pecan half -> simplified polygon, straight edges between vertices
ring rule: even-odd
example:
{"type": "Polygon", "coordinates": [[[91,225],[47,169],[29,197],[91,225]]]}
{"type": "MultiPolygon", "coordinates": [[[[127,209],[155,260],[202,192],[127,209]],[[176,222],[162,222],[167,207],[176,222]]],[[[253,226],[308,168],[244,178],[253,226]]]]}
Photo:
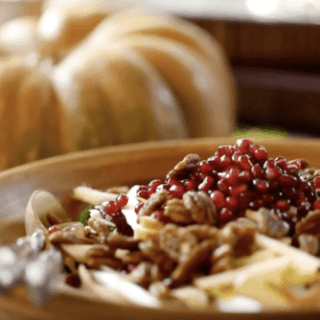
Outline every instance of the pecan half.
{"type": "Polygon", "coordinates": [[[169,179],[175,177],[179,178],[183,178],[188,175],[189,172],[192,171],[195,166],[199,163],[200,159],[199,155],[195,154],[189,154],[181,161],[168,173],[166,178],[169,179]]]}
{"type": "Polygon", "coordinates": [[[320,210],[313,210],[315,211],[310,211],[305,218],[303,218],[300,222],[296,224],[295,231],[297,235],[304,234],[312,234],[317,236],[320,237],[320,210]]]}
{"type": "Polygon", "coordinates": [[[187,210],[182,199],[172,199],[167,201],[164,210],[164,215],[168,217],[173,221],[177,223],[184,224],[190,224],[194,221],[193,220],[191,216],[191,211],[187,210]]]}
{"type": "Polygon", "coordinates": [[[255,240],[255,234],[257,230],[256,226],[245,220],[236,220],[226,224],[224,228],[221,231],[221,238],[222,242],[230,245],[233,249],[233,255],[237,257],[248,255],[252,253],[253,247],[255,240]]]}
{"type": "Polygon", "coordinates": [[[258,229],[260,232],[271,237],[277,238],[281,238],[285,236],[289,233],[290,227],[288,223],[279,219],[275,214],[271,213],[267,208],[261,208],[257,211],[247,210],[245,214],[247,218],[251,219],[257,223],[258,229]]]}
{"type": "Polygon", "coordinates": [[[299,246],[300,249],[313,255],[317,255],[319,251],[320,248],[319,243],[319,239],[314,235],[306,234],[302,234],[298,236],[299,246]]]}
{"type": "Polygon", "coordinates": [[[139,212],[138,218],[142,216],[150,216],[156,209],[158,207],[165,203],[167,199],[169,194],[168,191],[164,190],[160,191],[162,192],[157,193],[153,193],[144,205],[139,212]]]}
{"type": "Polygon", "coordinates": [[[183,228],[180,228],[172,224],[167,224],[159,233],[159,248],[163,250],[169,257],[178,262],[181,257],[182,256],[190,254],[191,250],[198,244],[197,238],[189,232],[183,232],[183,228]]]}
{"type": "Polygon", "coordinates": [[[175,269],[171,275],[172,282],[169,287],[175,287],[190,280],[191,280],[192,275],[198,271],[202,265],[208,261],[216,244],[216,240],[205,240],[194,248],[190,254],[186,256],[184,260],[179,262],[178,266],[175,269]]]}
{"type": "Polygon", "coordinates": [[[211,225],[215,224],[215,221],[217,213],[215,208],[212,202],[206,193],[199,191],[198,192],[194,191],[187,191],[183,196],[183,202],[186,208],[186,209],[190,210],[192,219],[197,223],[202,224],[211,224],[211,225]]]}

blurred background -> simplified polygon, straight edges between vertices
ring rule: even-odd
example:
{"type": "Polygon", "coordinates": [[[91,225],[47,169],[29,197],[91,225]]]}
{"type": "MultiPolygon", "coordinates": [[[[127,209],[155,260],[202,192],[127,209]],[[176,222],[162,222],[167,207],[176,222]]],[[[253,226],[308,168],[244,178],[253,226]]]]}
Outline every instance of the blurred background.
{"type": "Polygon", "coordinates": [[[86,1],[74,0],[66,2],[59,0],[1,0],[0,8],[0,170],[53,155],[111,145],[146,141],[214,136],[243,135],[249,133],[274,137],[281,136],[318,137],[320,118],[320,44],[320,3],[316,0],[215,0],[175,0],[126,0],[120,1],[94,0],[86,1]]]}

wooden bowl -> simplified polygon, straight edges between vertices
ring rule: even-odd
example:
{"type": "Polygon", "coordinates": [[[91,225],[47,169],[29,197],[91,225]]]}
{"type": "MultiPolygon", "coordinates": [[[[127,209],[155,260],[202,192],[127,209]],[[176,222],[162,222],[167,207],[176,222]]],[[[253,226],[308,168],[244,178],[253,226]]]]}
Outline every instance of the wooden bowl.
{"type": "MultiPolygon", "coordinates": [[[[17,167],[0,173],[0,243],[5,244],[12,242],[17,238],[24,235],[24,214],[26,205],[31,194],[36,189],[44,189],[49,191],[59,198],[70,191],[75,187],[84,182],[100,188],[118,185],[132,185],[138,182],[146,182],[156,178],[164,178],[168,171],[188,153],[198,153],[203,160],[214,154],[219,145],[234,144],[235,138],[213,138],[176,141],[155,142],[112,147],[60,156],[17,167]]],[[[185,319],[218,319],[223,316],[219,313],[204,311],[192,311],[153,309],[134,306],[113,305],[85,298],[81,294],[75,295],[76,290],[69,289],[71,293],[60,293],[56,296],[43,308],[36,308],[28,300],[23,288],[18,288],[6,296],[0,295],[0,319],[106,319],[110,320],[117,319],[161,319],[172,320],[181,317],[185,319]]],[[[258,141],[267,148],[270,157],[283,156],[289,159],[304,158],[309,160],[311,166],[320,167],[320,140],[282,139],[258,141]]],[[[315,319],[320,317],[320,313],[312,312],[288,312],[278,313],[271,312],[260,314],[224,314],[222,319],[300,319],[303,315],[305,319],[315,319]]]]}

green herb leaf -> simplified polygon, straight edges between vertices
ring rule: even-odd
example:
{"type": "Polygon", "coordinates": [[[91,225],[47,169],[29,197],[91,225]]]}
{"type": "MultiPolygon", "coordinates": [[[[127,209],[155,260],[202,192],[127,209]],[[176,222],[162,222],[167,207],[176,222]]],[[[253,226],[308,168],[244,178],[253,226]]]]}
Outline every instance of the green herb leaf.
{"type": "Polygon", "coordinates": [[[113,232],[116,228],[117,227],[110,227],[110,231],[113,232]]]}
{"type": "Polygon", "coordinates": [[[91,205],[87,207],[84,213],[80,216],[78,220],[86,226],[88,222],[88,220],[90,216],[90,209],[91,209],[95,208],[91,205]]]}

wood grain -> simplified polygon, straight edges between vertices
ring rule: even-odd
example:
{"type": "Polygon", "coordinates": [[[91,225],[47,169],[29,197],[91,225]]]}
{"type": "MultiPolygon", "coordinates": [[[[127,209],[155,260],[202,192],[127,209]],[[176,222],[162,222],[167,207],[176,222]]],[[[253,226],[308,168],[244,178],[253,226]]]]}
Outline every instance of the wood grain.
{"type": "MultiPolygon", "coordinates": [[[[167,172],[188,153],[198,153],[203,159],[212,155],[219,145],[235,143],[235,138],[214,138],[174,141],[154,142],[112,147],[66,155],[40,161],[15,168],[0,173],[0,243],[7,243],[13,241],[24,232],[24,212],[27,201],[34,189],[40,188],[48,190],[60,198],[74,187],[85,182],[100,188],[116,185],[126,184],[131,185],[139,181],[148,181],[155,178],[164,178],[167,172]]],[[[0,295],[0,318],[19,319],[109,319],[137,319],[173,320],[181,316],[186,320],[205,319],[219,319],[222,315],[206,311],[158,310],[125,305],[112,305],[98,301],[84,299],[80,291],[77,296],[72,291],[59,293],[45,307],[40,309],[33,306],[28,300],[24,288],[18,288],[7,296],[0,295]]],[[[304,158],[308,159],[311,165],[320,167],[320,140],[282,139],[260,141],[267,149],[271,157],[282,155],[289,159],[304,158]]],[[[284,314],[265,313],[263,319],[300,319],[302,314],[289,312],[284,314]]],[[[223,319],[262,319],[261,314],[226,314],[223,319]]],[[[318,319],[320,314],[307,312],[302,315],[306,319],[318,319]]]]}

